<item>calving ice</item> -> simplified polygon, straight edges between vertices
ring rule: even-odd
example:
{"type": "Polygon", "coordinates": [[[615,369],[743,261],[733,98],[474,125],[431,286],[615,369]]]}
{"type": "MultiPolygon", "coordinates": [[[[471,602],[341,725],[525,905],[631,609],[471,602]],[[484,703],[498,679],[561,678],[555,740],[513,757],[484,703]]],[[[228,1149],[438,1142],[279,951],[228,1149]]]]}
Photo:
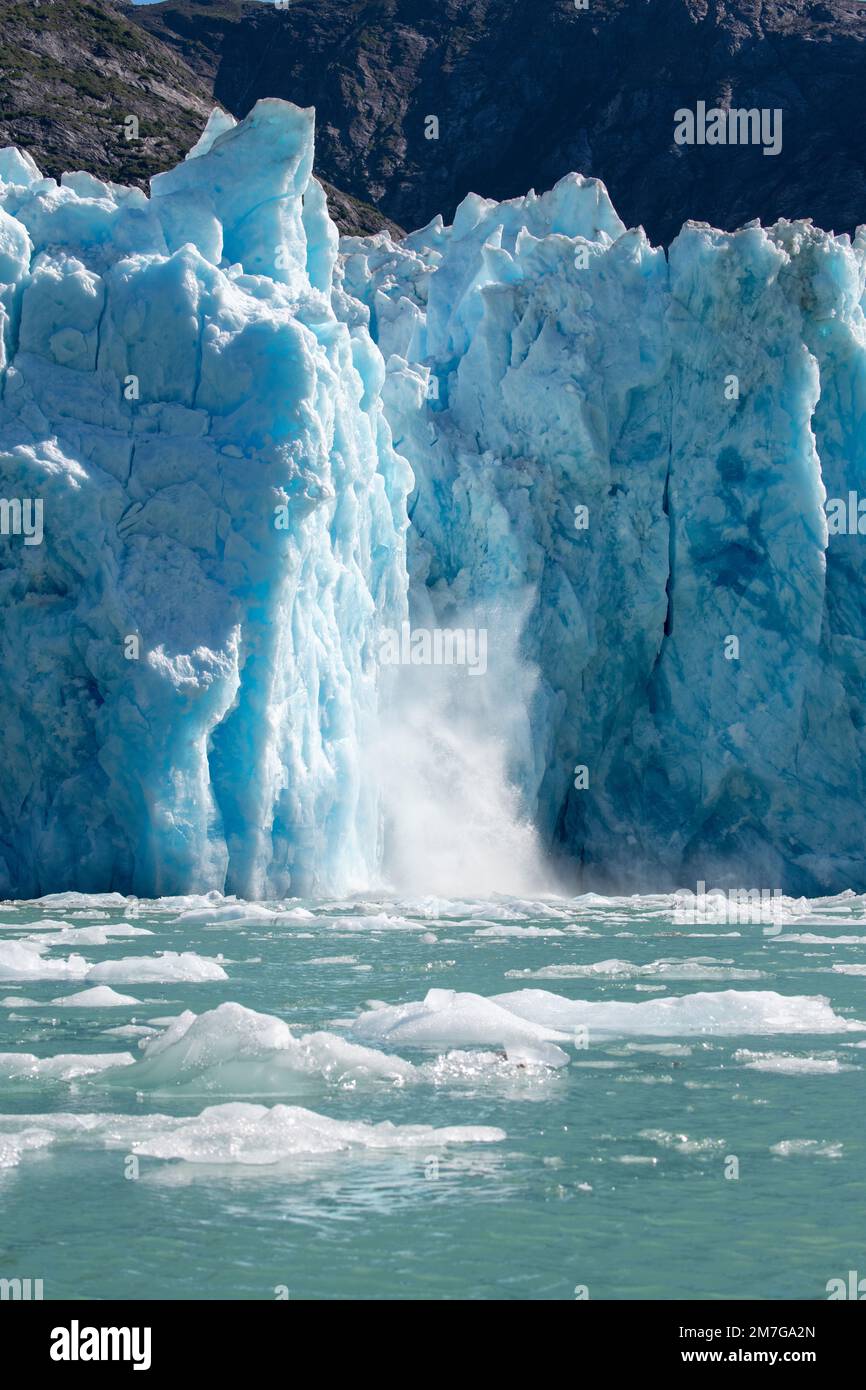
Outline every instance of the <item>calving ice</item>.
{"type": "Polygon", "coordinates": [[[674,141],[679,145],[762,145],[764,155],[778,155],[782,148],[782,110],[778,108],[707,108],[706,101],[697,101],[695,110],[680,108],[675,113],[674,141]]]}
{"type": "Polygon", "coordinates": [[[148,1327],[109,1327],[81,1326],[78,1320],[73,1319],[69,1327],[55,1327],[51,1333],[50,1358],[55,1361],[118,1361],[133,1362],[133,1370],[148,1370],[151,1365],[151,1348],[152,1330],[148,1327]]]}
{"type": "Polygon", "coordinates": [[[438,629],[414,628],[405,620],[399,630],[385,629],[380,639],[380,660],[383,665],[442,666],[466,666],[469,675],[484,675],[487,670],[487,629],[438,629]]]}

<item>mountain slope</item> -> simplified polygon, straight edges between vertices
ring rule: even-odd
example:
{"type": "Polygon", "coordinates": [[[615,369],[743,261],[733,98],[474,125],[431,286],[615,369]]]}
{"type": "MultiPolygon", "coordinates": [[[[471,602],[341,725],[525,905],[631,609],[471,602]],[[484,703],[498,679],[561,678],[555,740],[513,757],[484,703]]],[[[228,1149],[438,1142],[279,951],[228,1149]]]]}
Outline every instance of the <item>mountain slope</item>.
{"type": "Polygon", "coordinates": [[[2,87],[0,134],[1,142],[26,147],[44,172],[55,177],[66,170],[83,169],[103,179],[139,183],[168,166],[196,141],[213,103],[208,85],[193,75],[182,59],[129,19],[125,11],[97,0],[4,0],[0,9],[0,80],[2,87]],[[140,139],[126,140],[123,121],[129,114],[138,117],[140,139]]]}
{"type": "Polygon", "coordinates": [[[337,0],[293,0],[286,10],[252,0],[166,0],[133,10],[136,21],[178,51],[232,113],[243,116],[259,96],[280,96],[318,109],[318,162],[325,176],[355,195],[371,199],[405,227],[418,227],[440,211],[448,218],[468,190],[500,199],[548,187],[570,170],[603,178],[626,224],[642,223],[655,240],[668,241],[689,217],[730,229],[754,217],[810,216],[827,229],[849,230],[866,217],[866,144],[859,112],[866,64],[866,7],[848,0],[589,0],[589,10],[577,11],[572,0],[337,0]],[[698,102],[783,110],[783,149],[769,158],[758,147],[685,148],[673,142],[674,112],[698,102]],[[434,114],[440,121],[439,140],[425,139],[425,119],[434,114]]]}
{"type": "MultiPolygon", "coordinates": [[[[0,0],[0,144],[15,144],[29,151],[43,172],[58,178],[64,171],[84,170],[105,180],[147,187],[149,177],[178,163],[196,141],[214,103],[212,83],[189,67],[182,55],[136,22],[134,10],[101,0],[0,0]],[[126,139],[124,122],[131,114],[139,121],[138,138],[126,139]]],[[[360,200],[326,184],[332,214],[343,232],[361,234],[387,227],[400,232],[384,215],[360,200]]]]}

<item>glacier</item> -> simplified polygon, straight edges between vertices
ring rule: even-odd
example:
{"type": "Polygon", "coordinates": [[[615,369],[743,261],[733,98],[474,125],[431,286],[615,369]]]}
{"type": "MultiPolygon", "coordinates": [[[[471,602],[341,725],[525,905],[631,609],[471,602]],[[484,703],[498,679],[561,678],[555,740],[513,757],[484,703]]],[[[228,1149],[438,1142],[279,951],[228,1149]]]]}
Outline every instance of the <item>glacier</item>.
{"type": "Polygon", "coordinates": [[[522,659],[538,673],[522,721],[510,729],[509,773],[546,847],[570,865],[583,889],[649,891],[695,882],[777,886],[794,895],[843,891],[866,881],[863,704],[866,621],[863,561],[866,379],[866,231],[835,237],[804,221],[725,232],[687,223],[666,254],[619,221],[600,182],[570,174],[549,192],[499,204],[470,195],[448,228],[439,219],[395,246],[387,236],[345,241],[346,284],[369,308],[371,330],[388,362],[384,398],[395,441],[416,472],[408,540],[412,608],[428,622],[450,623],[456,614],[519,612],[522,659]]]}
{"type": "Polygon", "coordinates": [[[250,898],[285,895],[321,881],[348,889],[365,883],[378,859],[379,817],[375,788],[359,760],[377,710],[376,633],[405,619],[408,464],[393,449],[381,401],[383,359],[334,279],[338,238],[312,170],[313,112],[264,100],[241,126],[217,112],[183,165],[152,180],[151,193],[105,185],[83,173],[45,180],[28,157],[7,149],[0,158],[3,336],[0,490],[4,499],[40,499],[44,513],[44,544],[28,545],[11,533],[2,540],[3,661],[0,676],[4,775],[0,787],[0,892],[16,895],[110,888],[149,895],[222,889],[250,898]]]}
{"type": "Polygon", "coordinates": [[[150,196],[75,173],[47,180],[21,151],[0,151],[0,501],[2,779],[0,783],[0,893],[18,898],[68,890],[159,895],[220,892],[256,899],[364,890],[389,872],[389,842],[446,874],[425,827],[450,831],[500,888],[487,842],[502,841],[509,861],[532,858],[527,826],[560,876],[587,890],[662,891],[706,881],[812,895],[866,888],[864,574],[857,490],[866,472],[866,229],[851,240],[797,221],[724,233],[690,222],[666,252],[620,222],[601,183],[571,174],[546,193],[500,203],[469,195],[448,227],[439,219],[395,244],[386,233],[340,241],[313,171],[314,112],[265,99],[240,124],[217,110],[184,163],[152,180],[150,196]],[[486,675],[383,668],[382,639],[408,622],[423,630],[483,630],[490,642],[486,675]],[[10,523],[42,502],[42,544],[10,523]]]}

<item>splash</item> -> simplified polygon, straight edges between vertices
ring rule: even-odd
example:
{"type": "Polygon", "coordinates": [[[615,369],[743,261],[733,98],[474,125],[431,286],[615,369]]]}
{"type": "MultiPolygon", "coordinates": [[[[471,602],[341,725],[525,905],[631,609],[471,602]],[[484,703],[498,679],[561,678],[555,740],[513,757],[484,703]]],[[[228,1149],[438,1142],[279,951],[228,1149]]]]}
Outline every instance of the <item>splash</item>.
{"type": "MultiPolygon", "coordinates": [[[[383,861],[385,877],[396,891],[463,897],[499,893],[530,897],[551,890],[551,878],[529,808],[518,788],[525,783],[518,768],[532,753],[527,713],[537,676],[520,658],[518,637],[522,616],[498,614],[479,623],[478,615],[450,614],[447,630],[476,634],[466,650],[486,650],[487,660],[483,674],[469,665],[401,665],[395,674],[386,728],[373,751],[384,807],[383,861]]],[[[432,625],[426,631],[440,633],[443,628],[432,625]]]]}

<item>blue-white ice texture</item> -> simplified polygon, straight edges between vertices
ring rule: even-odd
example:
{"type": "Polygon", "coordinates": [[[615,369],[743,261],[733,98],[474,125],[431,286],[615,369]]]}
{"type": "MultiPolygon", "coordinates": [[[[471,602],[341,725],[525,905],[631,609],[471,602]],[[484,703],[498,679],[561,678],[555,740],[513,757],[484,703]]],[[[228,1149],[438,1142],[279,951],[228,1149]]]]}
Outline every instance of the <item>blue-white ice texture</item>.
{"type": "Polygon", "coordinates": [[[3,652],[0,664],[0,894],[26,895],[73,887],[157,894],[217,889],[254,897],[366,883],[379,857],[379,809],[361,754],[377,711],[378,631],[405,619],[407,465],[393,450],[379,395],[385,374],[381,356],[333,278],[339,239],[312,171],[313,111],[264,100],[240,126],[218,112],[181,166],[152,180],[151,197],[79,174],[44,180],[30,158],[11,149],[0,153],[0,286],[3,386],[0,414],[0,497],[44,499],[44,544],[25,546],[20,535],[0,538],[0,596],[3,652]]]}
{"type": "Polygon", "coordinates": [[[151,198],[74,174],[57,186],[17,152],[0,155],[4,379],[0,434],[0,495],[45,498],[45,544],[2,540],[0,892],[127,888],[145,894],[221,888],[247,895],[343,891],[375,877],[381,852],[375,780],[364,758],[378,714],[377,637],[407,614],[422,625],[523,620],[521,657],[539,679],[522,718],[508,720],[509,763],[526,811],[587,887],[661,889],[712,883],[814,894],[866,888],[864,535],[828,535],[824,499],[866,493],[866,235],[834,237],[800,221],[728,234],[688,223],[667,255],[619,221],[601,184],[571,174],[549,193],[501,204],[469,196],[449,228],[439,220],[396,245],[385,234],[338,244],[312,164],[312,113],[265,101],[239,126],[217,115],[187,162],[153,181],[151,198]],[[141,636],[141,660],[124,660],[124,636],[141,636]],[[140,378],[140,401],[123,399],[128,374],[140,378]],[[284,500],[291,524],[276,531],[273,508],[284,500]],[[574,788],[575,765],[589,768],[589,789],[574,788]],[[589,528],[575,527],[575,507],[589,508],[589,528]]]}
{"type": "Polygon", "coordinates": [[[579,868],[583,887],[647,890],[708,883],[812,894],[866,886],[866,584],[866,535],[828,534],[825,498],[866,497],[866,228],[852,242],[799,222],[747,226],[732,235],[687,223],[667,256],[618,220],[601,183],[571,174],[549,192],[500,204],[469,196],[448,228],[438,219],[395,247],[386,236],[344,242],[347,288],[369,306],[371,329],[387,361],[386,406],[396,444],[416,471],[409,546],[413,614],[489,613],[509,601],[528,606],[522,654],[539,669],[539,683],[523,732],[511,749],[512,772],[547,844],[579,868]],[[588,768],[589,787],[575,788],[578,765],[588,768]],[[589,508],[588,528],[575,527],[578,506],[589,508]]]}

